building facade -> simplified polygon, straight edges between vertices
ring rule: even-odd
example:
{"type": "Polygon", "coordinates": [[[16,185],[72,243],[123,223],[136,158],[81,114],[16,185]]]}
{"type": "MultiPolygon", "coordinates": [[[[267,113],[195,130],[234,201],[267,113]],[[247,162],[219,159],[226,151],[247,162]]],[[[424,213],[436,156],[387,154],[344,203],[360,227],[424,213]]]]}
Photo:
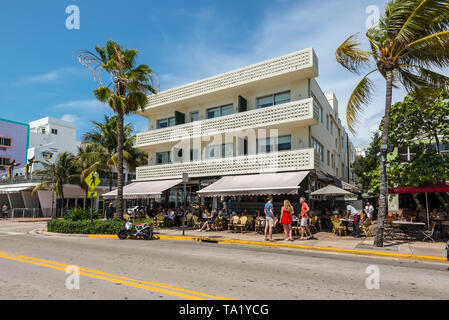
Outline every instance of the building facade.
{"type": "Polygon", "coordinates": [[[4,119],[0,119],[0,177],[7,177],[9,166],[14,160],[18,165],[12,168],[13,170],[8,174],[14,176],[15,172],[26,166],[27,152],[29,141],[29,128],[28,124],[21,123],[4,119]]]}
{"type": "Polygon", "coordinates": [[[313,49],[309,48],[286,55],[158,93],[149,97],[150,101],[144,112],[137,112],[148,119],[148,131],[137,134],[136,147],[148,153],[148,166],[137,168],[137,181],[148,181],[178,179],[186,172],[192,184],[200,184],[204,181],[212,182],[223,176],[281,172],[312,171],[320,175],[330,176],[350,184],[353,177],[351,164],[356,152],[338,116],[338,101],[333,93],[323,93],[316,80],[318,76],[318,60],[313,49]]]}

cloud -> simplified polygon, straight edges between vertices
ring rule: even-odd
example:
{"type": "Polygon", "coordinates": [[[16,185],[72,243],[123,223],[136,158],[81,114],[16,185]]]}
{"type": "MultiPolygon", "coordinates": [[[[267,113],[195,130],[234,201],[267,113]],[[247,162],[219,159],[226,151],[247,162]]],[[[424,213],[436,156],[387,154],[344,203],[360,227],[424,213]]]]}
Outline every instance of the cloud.
{"type": "Polygon", "coordinates": [[[41,84],[52,83],[62,79],[70,76],[81,75],[82,73],[82,69],[73,67],[65,67],[40,74],[27,76],[22,77],[15,81],[11,83],[13,86],[23,86],[37,84],[41,84]]]}
{"type": "Polygon", "coordinates": [[[79,121],[79,117],[77,115],[71,114],[66,114],[62,116],[61,119],[62,120],[70,122],[77,124],[79,121]]]}
{"type": "Polygon", "coordinates": [[[92,100],[75,100],[69,101],[55,105],[52,108],[56,110],[63,110],[67,111],[69,110],[73,111],[86,112],[93,113],[104,112],[109,109],[110,109],[108,105],[102,103],[94,99],[90,99],[92,100]]]}

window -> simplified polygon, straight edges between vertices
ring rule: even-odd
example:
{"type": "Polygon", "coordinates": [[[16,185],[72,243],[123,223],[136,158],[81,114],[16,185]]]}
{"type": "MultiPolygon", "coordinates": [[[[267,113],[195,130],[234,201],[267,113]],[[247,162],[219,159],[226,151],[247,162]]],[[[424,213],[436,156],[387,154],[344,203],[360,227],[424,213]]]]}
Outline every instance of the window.
{"type": "Polygon", "coordinates": [[[215,118],[217,117],[229,115],[234,113],[234,109],[232,104],[228,105],[227,105],[219,107],[211,108],[207,110],[207,119],[215,118]]]}
{"type": "Polygon", "coordinates": [[[329,115],[326,115],[326,129],[329,130],[329,115]]]}
{"type": "Polygon", "coordinates": [[[11,138],[1,137],[0,138],[0,146],[9,147],[11,147],[12,142],[11,138]]]}
{"type": "Polygon", "coordinates": [[[291,150],[291,136],[289,135],[287,136],[282,136],[278,137],[277,146],[274,145],[275,141],[271,142],[270,138],[258,139],[256,149],[257,147],[257,153],[266,153],[278,151],[282,151],[291,150]]]}
{"type": "Polygon", "coordinates": [[[330,166],[330,152],[331,151],[327,150],[327,165],[330,166]]]}
{"type": "Polygon", "coordinates": [[[318,142],[318,141],[313,138],[312,139],[312,145],[315,150],[320,154],[320,158],[321,162],[324,162],[324,149],[323,145],[318,142]]]}
{"type": "Polygon", "coordinates": [[[338,140],[339,139],[335,138],[335,147],[338,151],[338,140]]]}
{"type": "Polygon", "coordinates": [[[320,105],[319,108],[319,122],[323,123],[324,119],[323,121],[323,109],[320,105]]]}
{"type": "Polygon", "coordinates": [[[331,158],[332,168],[335,168],[335,155],[333,154],[332,153],[331,158]]]}
{"type": "Polygon", "coordinates": [[[172,152],[168,151],[166,152],[160,152],[156,153],[157,163],[158,164],[167,164],[171,163],[171,158],[170,153],[172,152]]]}
{"type": "Polygon", "coordinates": [[[55,135],[59,134],[58,133],[58,130],[56,129],[51,129],[51,133],[55,135]]]}
{"type": "Polygon", "coordinates": [[[288,92],[284,92],[271,95],[258,98],[257,99],[257,108],[262,108],[281,104],[290,102],[290,91],[286,91],[288,92]]]}
{"type": "Polygon", "coordinates": [[[208,146],[206,147],[206,151],[205,158],[208,159],[225,158],[232,157],[234,156],[234,152],[233,143],[228,143],[230,144],[222,144],[220,148],[220,145],[214,145],[208,146]]]}
{"type": "Polygon", "coordinates": [[[199,112],[197,111],[195,112],[191,112],[190,115],[190,122],[200,121],[199,120],[199,112]]]}
{"type": "Polygon", "coordinates": [[[157,120],[157,126],[158,130],[160,128],[170,127],[175,125],[175,119],[176,118],[173,117],[169,118],[157,120]]]}
{"type": "Polygon", "coordinates": [[[330,121],[330,132],[332,136],[333,134],[333,121],[330,121]]]}
{"type": "Polygon", "coordinates": [[[10,158],[8,158],[0,157],[0,166],[4,166],[9,165],[10,162],[10,158]]]}

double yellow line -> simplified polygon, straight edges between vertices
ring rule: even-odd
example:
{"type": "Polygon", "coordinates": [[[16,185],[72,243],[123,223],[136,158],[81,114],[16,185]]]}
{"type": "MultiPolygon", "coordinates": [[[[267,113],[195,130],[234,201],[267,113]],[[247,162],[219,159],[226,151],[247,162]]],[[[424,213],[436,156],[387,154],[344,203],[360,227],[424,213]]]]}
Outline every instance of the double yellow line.
{"type": "MultiPolygon", "coordinates": [[[[231,300],[230,298],[204,293],[170,285],[156,282],[146,281],[133,279],[96,270],[77,266],[79,269],[79,274],[88,277],[103,280],[108,282],[117,283],[145,290],[164,294],[190,300],[231,300]]],[[[12,253],[0,251],[0,258],[7,259],[44,267],[56,270],[60,270],[65,272],[70,265],[47,260],[25,256],[12,254],[12,253]]],[[[70,272],[74,273],[75,271],[70,267],[70,272]]]]}

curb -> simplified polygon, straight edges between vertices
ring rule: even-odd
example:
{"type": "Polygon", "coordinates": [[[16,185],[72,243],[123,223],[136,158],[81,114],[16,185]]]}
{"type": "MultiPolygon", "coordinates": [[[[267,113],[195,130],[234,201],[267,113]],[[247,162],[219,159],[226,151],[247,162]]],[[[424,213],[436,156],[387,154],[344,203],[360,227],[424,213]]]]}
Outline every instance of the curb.
{"type": "MultiPolygon", "coordinates": [[[[268,247],[277,247],[299,249],[321,251],[369,256],[380,256],[390,258],[416,260],[438,262],[448,263],[447,259],[443,257],[428,256],[407,254],[392,253],[386,252],[363,250],[351,249],[335,248],[314,246],[290,244],[265,242],[255,241],[251,241],[232,239],[213,238],[203,237],[179,236],[162,235],[156,235],[157,239],[180,240],[187,241],[208,242],[230,244],[252,245],[268,247]]],[[[89,235],[88,238],[118,239],[117,235],[89,235]]]]}

